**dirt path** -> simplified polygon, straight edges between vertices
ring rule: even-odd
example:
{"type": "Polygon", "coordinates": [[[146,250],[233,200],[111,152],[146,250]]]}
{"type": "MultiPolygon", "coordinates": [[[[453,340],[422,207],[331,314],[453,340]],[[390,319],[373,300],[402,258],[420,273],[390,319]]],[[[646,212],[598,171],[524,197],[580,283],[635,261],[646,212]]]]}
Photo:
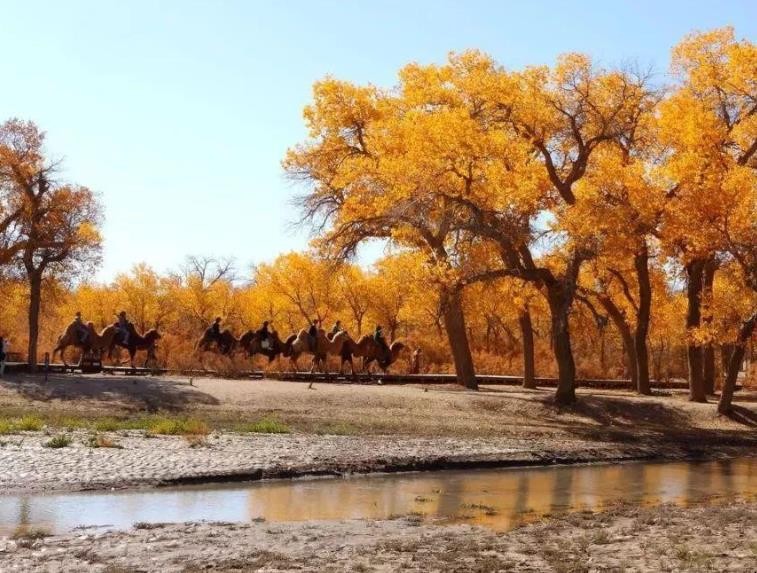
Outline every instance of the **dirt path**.
{"type": "Polygon", "coordinates": [[[757,571],[757,503],[735,503],[724,506],[683,508],[670,506],[643,508],[620,506],[600,513],[582,512],[552,518],[505,533],[467,525],[441,525],[425,522],[418,516],[382,521],[353,521],[268,524],[264,523],[229,524],[195,523],[158,526],[138,526],[131,531],[90,534],[85,531],[34,540],[34,535],[16,540],[0,540],[0,571],[158,571],[162,572],[227,571],[286,571],[337,572],[346,571],[477,572],[502,570],[524,572],[634,571],[639,572],[678,571],[757,571]]]}

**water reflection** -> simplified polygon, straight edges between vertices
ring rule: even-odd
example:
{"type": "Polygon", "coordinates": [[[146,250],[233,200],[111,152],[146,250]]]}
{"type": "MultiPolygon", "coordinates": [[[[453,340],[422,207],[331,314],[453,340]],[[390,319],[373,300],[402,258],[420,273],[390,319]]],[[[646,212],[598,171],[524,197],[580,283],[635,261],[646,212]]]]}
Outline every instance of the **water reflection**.
{"type": "Polygon", "coordinates": [[[178,522],[198,520],[240,521],[261,518],[271,521],[331,520],[355,518],[383,518],[415,512],[430,516],[481,524],[502,530],[541,516],[585,509],[597,510],[610,503],[622,501],[638,504],[669,502],[686,505],[710,498],[757,498],[757,457],[725,461],[678,463],[638,463],[617,465],[470,471],[455,471],[344,479],[286,481],[218,486],[199,486],[148,491],[16,496],[0,496],[0,535],[7,535],[20,525],[40,526],[55,532],[68,531],[79,525],[126,528],[137,522],[178,522]]]}

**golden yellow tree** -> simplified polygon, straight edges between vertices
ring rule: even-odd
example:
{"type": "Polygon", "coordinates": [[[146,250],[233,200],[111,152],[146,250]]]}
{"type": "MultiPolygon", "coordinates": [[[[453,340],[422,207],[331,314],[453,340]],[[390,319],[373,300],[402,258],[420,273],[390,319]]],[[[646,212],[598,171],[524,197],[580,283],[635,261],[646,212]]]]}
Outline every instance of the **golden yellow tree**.
{"type": "MultiPolygon", "coordinates": [[[[715,271],[724,255],[741,257],[745,262],[749,259],[749,240],[757,215],[755,160],[757,149],[757,85],[754,80],[757,69],[757,48],[749,40],[737,41],[730,27],[688,35],[673,51],[672,69],[679,81],[676,91],[660,105],[659,133],[661,141],[667,148],[662,173],[670,183],[662,230],[668,251],[679,258],[688,278],[688,309],[686,321],[689,335],[688,354],[691,401],[706,401],[708,386],[712,386],[712,367],[707,368],[709,379],[706,384],[703,348],[707,343],[699,337],[703,323],[711,319],[702,315],[702,300],[710,296],[715,271]],[[736,245],[748,246],[745,251],[736,245]]],[[[715,359],[710,351],[708,363],[715,359]]]]}

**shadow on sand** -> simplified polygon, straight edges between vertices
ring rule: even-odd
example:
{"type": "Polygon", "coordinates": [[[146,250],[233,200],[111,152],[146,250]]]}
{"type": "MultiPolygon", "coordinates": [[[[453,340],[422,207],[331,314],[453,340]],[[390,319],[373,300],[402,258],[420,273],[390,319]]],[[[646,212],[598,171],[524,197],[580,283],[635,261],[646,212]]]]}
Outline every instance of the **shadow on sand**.
{"type": "Polygon", "coordinates": [[[145,377],[102,375],[75,376],[59,375],[51,375],[46,383],[41,376],[19,375],[12,378],[0,381],[0,387],[18,393],[26,399],[45,402],[56,400],[86,400],[118,403],[124,407],[151,412],[162,410],[171,411],[180,411],[188,407],[199,405],[216,405],[220,403],[216,398],[184,383],[152,377],[145,377]]]}

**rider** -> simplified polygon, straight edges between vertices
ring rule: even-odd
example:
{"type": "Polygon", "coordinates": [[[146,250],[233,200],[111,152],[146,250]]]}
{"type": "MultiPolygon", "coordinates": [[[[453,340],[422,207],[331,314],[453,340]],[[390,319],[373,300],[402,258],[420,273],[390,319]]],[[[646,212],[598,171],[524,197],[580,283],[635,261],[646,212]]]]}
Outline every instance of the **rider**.
{"type": "Polygon", "coordinates": [[[73,322],[76,328],[76,332],[80,342],[83,344],[86,344],[89,334],[89,330],[82,320],[81,313],[80,311],[77,311],[73,322]]]}
{"type": "Polygon", "coordinates": [[[270,324],[268,320],[264,321],[262,326],[256,333],[260,341],[261,348],[269,348],[269,342],[270,332],[268,328],[270,324]]]}
{"type": "Polygon", "coordinates": [[[219,340],[220,338],[220,326],[222,321],[222,317],[216,317],[213,323],[210,327],[210,334],[214,339],[219,340]]]}
{"type": "Polygon", "coordinates": [[[120,337],[123,345],[128,345],[130,331],[131,325],[127,318],[126,312],[122,310],[118,314],[118,320],[115,325],[117,329],[117,333],[120,337]]]}
{"type": "Polygon", "coordinates": [[[318,318],[314,318],[310,325],[308,330],[308,334],[310,341],[311,348],[314,352],[317,347],[317,342],[318,326],[319,320],[318,318]]]}
{"type": "Polygon", "coordinates": [[[343,331],[340,320],[336,320],[330,332],[332,336],[332,338],[338,334],[338,333],[343,331]]]}
{"type": "Polygon", "coordinates": [[[379,360],[380,363],[384,362],[388,362],[389,358],[389,348],[384,337],[383,331],[381,325],[377,325],[375,329],[373,337],[375,342],[378,344],[384,356],[384,360],[379,360]]]}

